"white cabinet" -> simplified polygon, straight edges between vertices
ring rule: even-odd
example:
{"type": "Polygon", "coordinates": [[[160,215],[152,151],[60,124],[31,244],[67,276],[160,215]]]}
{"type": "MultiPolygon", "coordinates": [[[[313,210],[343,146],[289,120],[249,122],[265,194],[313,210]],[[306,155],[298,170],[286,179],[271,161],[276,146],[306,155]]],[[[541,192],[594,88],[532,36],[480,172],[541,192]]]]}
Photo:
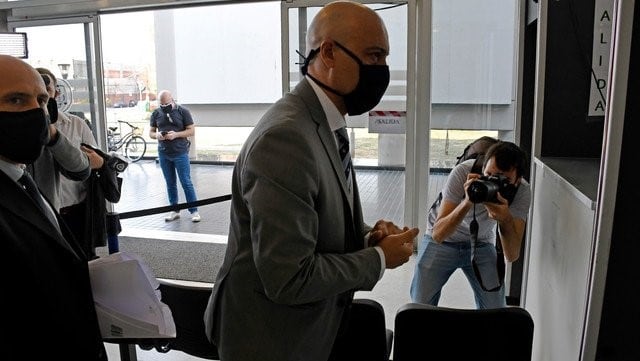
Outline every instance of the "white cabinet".
{"type": "Polygon", "coordinates": [[[534,320],[534,335],[533,360],[576,360],[580,352],[586,310],[588,302],[589,279],[594,238],[595,204],[591,184],[597,184],[598,161],[591,159],[536,159],[534,167],[534,182],[536,189],[532,202],[531,221],[530,245],[525,300],[526,309],[530,312],[534,320]],[[583,185],[582,189],[576,187],[575,183],[583,185]]]}
{"type": "Polygon", "coordinates": [[[637,261],[640,250],[637,238],[638,220],[636,208],[640,201],[636,178],[637,168],[637,143],[640,138],[639,109],[639,58],[630,55],[640,53],[640,2],[633,0],[613,0],[613,27],[606,114],[602,119],[589,116],[588,109],[591,69],[584,68],[585,53],[590,54],[592,49],[582,45],[593,43],[593,28],[574,28],[576,23],[593,24],[595,0],[572,2],[541,0],[539,4],[535,102],[533,131],[532,206],[528,224],[523,277],[522,306],[531,313],[534,321],[533,361],[577,361],[640,360],[638,317],[640,313],[637,297],[640,272],[637,261]]]}

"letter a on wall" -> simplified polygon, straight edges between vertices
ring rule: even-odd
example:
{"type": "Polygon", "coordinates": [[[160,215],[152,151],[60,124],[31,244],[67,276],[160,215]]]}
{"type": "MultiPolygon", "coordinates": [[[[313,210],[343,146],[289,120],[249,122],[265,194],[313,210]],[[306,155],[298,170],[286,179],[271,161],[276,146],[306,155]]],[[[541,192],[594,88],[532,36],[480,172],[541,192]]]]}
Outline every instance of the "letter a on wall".
{"type": "Polygon", "coordinates": [[[594,25],[593,46],[592,61],[592,71],[589,106],[588,117],[596,117],[605,116],[607,91],[608,87],[609,59],[611,52],[611,43],[613,7],[613,0],[595,0],[594,25]]]}

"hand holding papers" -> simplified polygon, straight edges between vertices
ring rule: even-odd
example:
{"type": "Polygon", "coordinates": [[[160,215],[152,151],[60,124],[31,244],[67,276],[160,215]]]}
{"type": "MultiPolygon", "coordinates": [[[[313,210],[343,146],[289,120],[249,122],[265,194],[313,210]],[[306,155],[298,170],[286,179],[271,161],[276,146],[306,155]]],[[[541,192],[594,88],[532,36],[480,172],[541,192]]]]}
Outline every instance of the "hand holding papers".
{"type": "Polygon", "coordinates": [[[146,264],[135,255],[124,252],[118,252],[89,262],[89,269],[94,300],[102,337],[106,339],[119,338],[170,338],[176,336],[175,324],[169,308],[162,301],[158,290],[159,285],[155,277],[146,264]]]}

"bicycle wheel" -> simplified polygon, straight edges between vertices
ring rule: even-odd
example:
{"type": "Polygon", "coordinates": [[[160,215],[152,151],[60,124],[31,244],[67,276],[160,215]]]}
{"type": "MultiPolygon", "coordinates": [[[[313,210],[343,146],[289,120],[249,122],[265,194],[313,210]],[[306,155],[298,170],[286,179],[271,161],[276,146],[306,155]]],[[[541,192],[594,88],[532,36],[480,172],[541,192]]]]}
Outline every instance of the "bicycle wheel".
{"type": "Polygon", "coordinates": [[[134,136],[126,142],[125,149],[125,156],[133,162],[140,160],[144,155],[146,151],[147,145],[146,141],[143,137],[139,136],[134,136]]]}

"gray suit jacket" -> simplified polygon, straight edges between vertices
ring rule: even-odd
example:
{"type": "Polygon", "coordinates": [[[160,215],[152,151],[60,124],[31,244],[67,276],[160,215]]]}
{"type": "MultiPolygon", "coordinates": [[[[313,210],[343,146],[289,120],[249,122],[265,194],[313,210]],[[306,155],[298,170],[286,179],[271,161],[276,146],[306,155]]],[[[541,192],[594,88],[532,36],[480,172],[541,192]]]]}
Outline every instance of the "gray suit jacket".
{"type": "Polygon", "coordinates": [[[309,83],[304,79],[295,89],[273,105],[261,119],[245,143],[234,168],[232,184],[231,222],[225,259],[217,277],[205,316],[207,335],[218,348],[222,360],[283,360],[326,361],[338,331],[344,311],[349,306],[355,290],[371,290],[378,280],[381,268],[379,255],[374,248],[364,248],[364,235],[370,229],[363,222],[360,202],[354,174],[354,203],[350,204],[343,172],[334,137],[318,99],[309,83]]]}

